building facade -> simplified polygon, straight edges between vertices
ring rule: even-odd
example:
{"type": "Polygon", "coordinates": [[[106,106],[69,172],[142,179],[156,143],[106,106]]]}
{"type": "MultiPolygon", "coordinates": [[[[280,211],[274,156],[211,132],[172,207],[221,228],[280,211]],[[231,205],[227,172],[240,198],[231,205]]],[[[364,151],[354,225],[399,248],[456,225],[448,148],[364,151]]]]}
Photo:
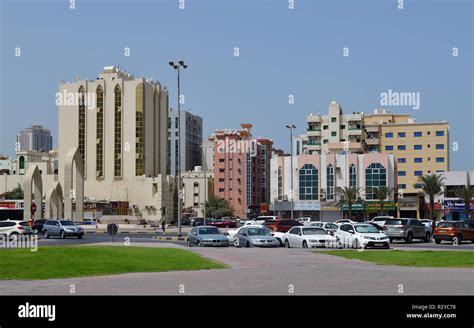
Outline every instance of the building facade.
{"type": "Polygon", "coordinates": [[[16,151],[28,151],[48,152],[52,150],[52,138],[50,130],[40,125],[35,125],[21,130],[17,136],[17,142],[16,151]]]}
{"type": "Polygon", "coordinates": [[[303,153],[314,154],[324,154],[332,152],[348,151],[350,152],[361,153],[365,151],[364,135],[363,130],[363,114],[359,112],[355,112],[351,114],[343,114],[341,106],[337,102],[333,101],[329,104],[328,115],[313,114],[307,115],[307,131],[306,136],[302,138],[303,153]]]}
{"type": "Polygon", "coordinates": [[[168,174],[169,174],[175,177],[178,169],[178,140],[180,140],[181,146],[181,171],[192,171],[195,166],[202,166],[202,152],[201,148],[202,144],[202,118],[187,111],[181,111],[179,116],[180,124],[181,137],[178,139],[178,111],[171,110],[169,113],[168,124],[168,154],[167,158],[168,164],[168,174]]]}
{"type": "Polygon", "coordinates": [[[252,124],[241,124],[241,130],[231,130],[231,129],[216,131],[215,135],[214,156],[214,194],[218,197],[226,199],[235,210],[235,215],[242,217],[251,217],[266,212],[268,208],[270,189],[270,162],[272,150],[272,140],[265,138],[261,138],[253,139],[251,133],[252,124]]]}
{"type": "MultiPolygon", "coordinates": [[[[62,167],[66,156],[70,149],[78,147],[84,163],[84,194],[86,199],[129,202],[134,214],[149,219],[161,219],[164,215],[168,218],[174,216],[173,209],[174,179],[166,175],[167,166],[168,96],[167,88],[150,79],[136,78],[130,74],[113,66],[106,66],[95,80],[78,79],[74,82],[60,82],[59,87],[59,166],[62,167]]],[[[58,174],[61,182],[64,178],[64,173],[61,169],[58,174]]]]}
{"type": "Polygon", "coordinates": [[[443,195],[437,198],[436,201],[435,210],[438,209],[437,214],[438,218],[441,215],[445,217],[447,221],[460,221],[468,219],[474,219],[474,197],[469,204],[470,217],[467,216],[466,211],[466,206],[463,200],[459,198],[456,192],[457,189],[464,186],[472,186],[472,182],[474,181],[474,171],[452,171],[450,172],[443,172],[444,182],[443,195]]]}
{"type": "Polygon", "coordinates": [[[208,201],[214,194],[214,172],[210,170],[205,171],[201,166],[196,166],[193,171],[182,172],[182,179],[184,191],[184,195],[183,206],[188,215],[192,217],[204,217],[204,203],[208,201]]]}
{"type": "MultiPolygon", "coordinates": [[[[274,153],[271,162],[271,197],[270,210],[280,216],[289,217],[291,209],[291,200],[293,196],[294,217],[309,216],[316,220],[333,221],[342,218],[341,209],[335,206],[338,200],[337,187],[351,187],[360,188],[360,197],[368,202],[365,212],[377,212],[378,201],[374,196],[372,188],[384,186],[396,189],[397,181],[395,155],[383,153],[359,154],[303,154],[292,157],[286,154],[274,153]],[[293,190],[291,186],[291,174],[293,174],[293,190]],[[293,172],[291,172],[291,161],[293,161],[293,172]]],[[[395,211],[394,192],[385,202],[385,211],[395,211]]],[[[358,205],[353,205],[353,213],[360,216],[364,214],[364,208],[358,205]]]]}

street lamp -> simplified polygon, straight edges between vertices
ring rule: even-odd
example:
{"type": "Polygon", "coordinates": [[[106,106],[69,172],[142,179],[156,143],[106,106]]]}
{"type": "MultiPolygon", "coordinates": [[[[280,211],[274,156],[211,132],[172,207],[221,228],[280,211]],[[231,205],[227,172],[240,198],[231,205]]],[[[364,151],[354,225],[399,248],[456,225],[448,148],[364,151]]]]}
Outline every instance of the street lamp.
{"type": "Polygon", "coordinates": [[[178,179],[178,234],[181,238],[182,233],[181,220],[182,219],[181,206],[182,206],[181,201],[182,194],[181,193],[181,151],[181,135],[180,124],[181,126],[180,115],[180,68],[186,69],[189,66],[184,63],[185,62],[181,60],[177,62],[170,61],[169,64],[173,69],[177,70],[177,86],[178,90],[177,94],[178,106],[178,150],[177,148],[178,166],[176,172],[178,179]]]}
{"type": "Polygon", "coordinates": [[[200,145],[199,147],[202,149],[204,149],[204,166],[203,164],[204,170],[204,193],[203,212],[203,224],[206,225],[206,201],[208,197],[208,193],[207,188],[208,190],[207,173],[207,148],[211,148],[213,146],[211,145],[205,145],[207,146],[200,145]]]}
{"type": "Polygon", "coordinates": [[[294,195],[293,175],[293,129],[297,128],[296,127],[296,126],[292,124],[289,124],[285,126],[290,130],[290,167],[291,173],[290,177],[291,185],[291,218],[293,221],[294,217],[293,209],[294,207],[294,199],[293,201],[294,195]]]}

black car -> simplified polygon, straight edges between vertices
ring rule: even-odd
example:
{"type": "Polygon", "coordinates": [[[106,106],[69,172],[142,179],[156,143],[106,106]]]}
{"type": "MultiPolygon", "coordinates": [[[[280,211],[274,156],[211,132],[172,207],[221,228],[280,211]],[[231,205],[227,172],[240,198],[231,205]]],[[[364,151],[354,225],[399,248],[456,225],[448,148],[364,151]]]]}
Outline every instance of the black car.
{"type": "Polygon", "coordinates": [[[189,226],[191,225],[191,221],[190,218],[186,217],[185,217],[181,219],[181,225],[189,226]]]}
{"type": "Polygon", "coordinates": [[[204,224],[204,218],[195,218],[192,225],[195,226],[203,226],[204,224]]]}
{"type": "Polygon", "coordinates": [[[32,225],[32,230],[36,233],[42,233],[44,224],[48,220],[44,219],[35,219],[32,225]]]}

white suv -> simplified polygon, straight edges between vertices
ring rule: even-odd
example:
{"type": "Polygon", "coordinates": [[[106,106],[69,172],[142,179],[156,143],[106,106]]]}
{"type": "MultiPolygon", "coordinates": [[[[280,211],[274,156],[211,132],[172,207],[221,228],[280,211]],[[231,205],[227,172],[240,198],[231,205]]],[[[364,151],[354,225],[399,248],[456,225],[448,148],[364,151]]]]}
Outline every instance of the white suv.
{"type": "Polygon", "coordinates": [[[337,242],[340,247],[365,248],[371,247],[375,247],[390,248],[390,241],[388,236],[384,233],[382,233],[375,227],[373,225],[361,223],[353,224],[349,224],[345,223],[340,226],[335,235],[337,242]]]}
{"type": "Polygon", "coordinates": [[[32,234],[33,232],[30,227],[27,221],[15,220],[3,220],[5,221],[0,221],[0,234],[9,238],[16,236],[23,235],[32,234]]]}

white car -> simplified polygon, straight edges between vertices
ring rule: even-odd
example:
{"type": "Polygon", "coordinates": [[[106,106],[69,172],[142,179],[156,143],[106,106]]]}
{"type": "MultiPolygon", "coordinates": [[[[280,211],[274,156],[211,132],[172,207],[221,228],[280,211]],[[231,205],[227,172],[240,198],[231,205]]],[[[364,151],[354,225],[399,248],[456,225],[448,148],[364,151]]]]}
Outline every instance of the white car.
{"type": "Polygon", "coordinates": [[[355,224],[343,223],[336,232],[335,236],[339,247],[350,247],[359,249],[360,248],[376,247],[389,248],[390,246],[390,242],[389,238],[386,234],[381,232],[374,226],[370,224],[358,223],[355,224]]]}
{"type": "Polygon", "coordinates": [[[329,232],[333,236],[339,227],[335,223],[329,222],[314,222],[310,224],[310,227],[322,228],[329,232]]]}
{"type": "Polygon", "coordinates": [[[331,246],[336,244],[337,239],[329,234],[327,231],[321,228],[313,227],[297,226],[290,229],[285,235],[285,247],[289,248],[293,247],[304,248],[311,248],[331,246]]]}
{"type": "Polygon", "coordinates": [[[251,227],[260,228],[264,227],[263,225],[251,224],[247,224],[245,225],[240,227],[236,229],[229,230],[225,233],[224,233],[227,237],[230,243],[233,243],[234,239],[234,238],[242,228],[247,227],[251,227]]]}
{"type": "Polygon", "coordinates": [[[375,216],[371,221],[371,222],[376,224],[383,228],[386,221],[395,217],[391,216],[375,216]]]}
{"type": "Polygon", "coordinates": [[[312,223],[312,218],[310,217],[299,217],[301,218],[297,218],[296,221],[304,225],[310,225],[308,224],[312,223]]]}
{"type": "Polygon", "coordinates": [[[17,220],[11,220],[7,219],[9,220],[0,221],[0,235],[6,236],[8,238],[12,238],[15,236],[31,234],[33,234],[33,232],[29,225],[27,221],[17,220]]]}
{"type": "Polygon", "coordinates": [[[349,224],[353,224],[358,223],[349,219],[341,219],[334,222],[334,223],[339,226],[342,224],[349,223],[349,224]]]}

